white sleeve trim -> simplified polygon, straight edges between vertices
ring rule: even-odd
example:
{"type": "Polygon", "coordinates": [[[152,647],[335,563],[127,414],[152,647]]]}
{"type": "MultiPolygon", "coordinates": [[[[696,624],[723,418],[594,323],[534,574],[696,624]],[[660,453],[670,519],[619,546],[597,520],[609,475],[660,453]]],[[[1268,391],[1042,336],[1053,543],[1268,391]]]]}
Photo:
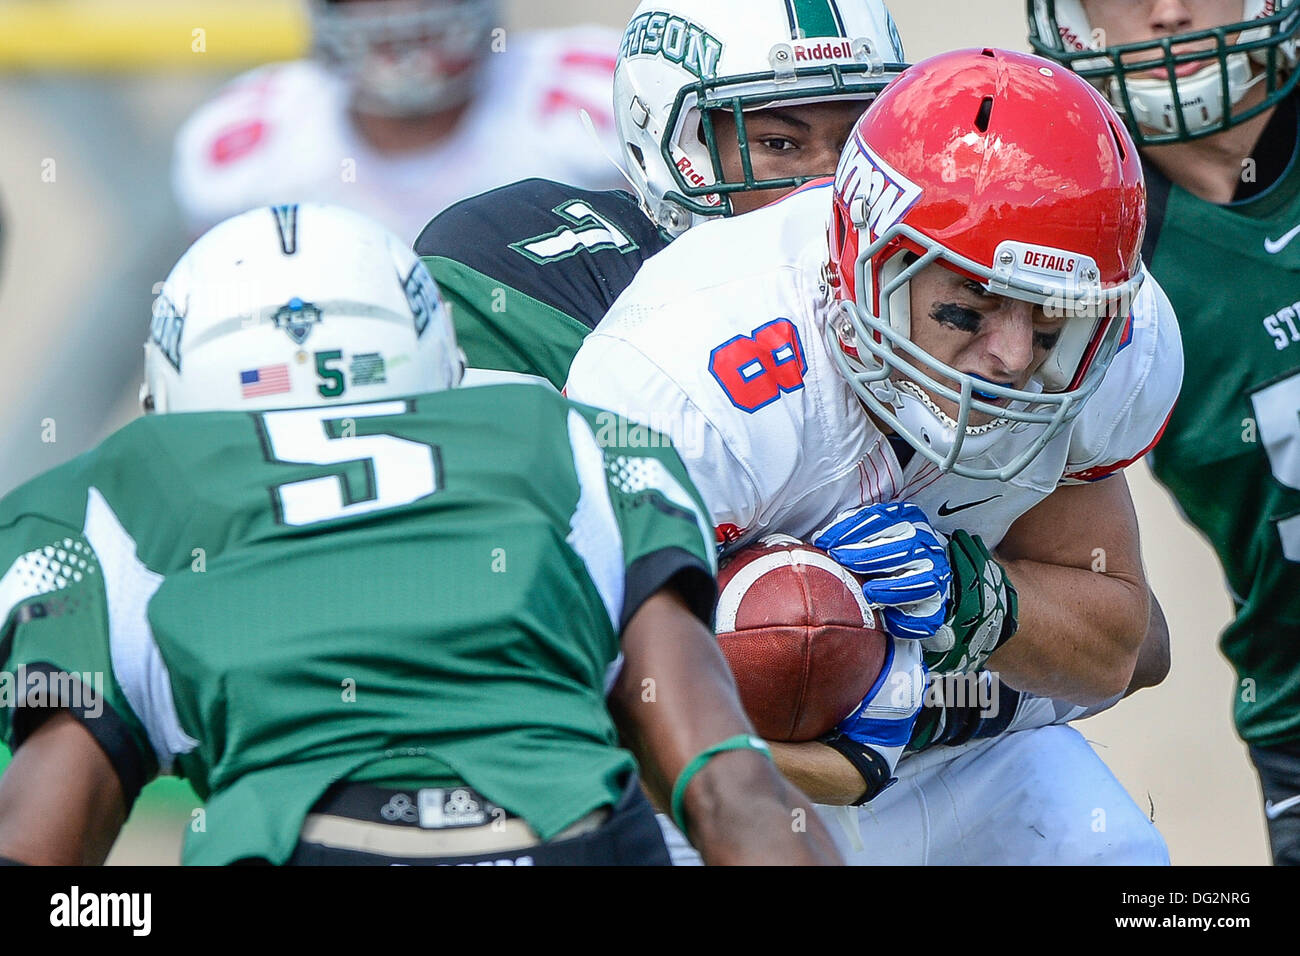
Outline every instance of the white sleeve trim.
{"type": "Polygon", "coordinates": [[[568,416],[568,428],[575,470],[580,485],[580,496],[570,521],[570,532],[566,540],[582,560],[605,606],[614,633],[619,635],[625,590],[625,573],[621,532],[614,513],[607,480],[604,454],[590,426],[580,413],[570,409],[568,416]]]}
{"type": "Polygon", "coordinates": [[[150,570],[138,559],[136,544],[97,488],[89,488],[84,534],[98,557],[104,582],[109,625],[110,653],[114,674],[131,708],[143,724],[162,772],[170,772],[175,755],[191,752],[199,742],[184,732],[175,708],[169,672],[154,637],[148,617],[148,605],[163,582],[163,576],[150,570]]]}

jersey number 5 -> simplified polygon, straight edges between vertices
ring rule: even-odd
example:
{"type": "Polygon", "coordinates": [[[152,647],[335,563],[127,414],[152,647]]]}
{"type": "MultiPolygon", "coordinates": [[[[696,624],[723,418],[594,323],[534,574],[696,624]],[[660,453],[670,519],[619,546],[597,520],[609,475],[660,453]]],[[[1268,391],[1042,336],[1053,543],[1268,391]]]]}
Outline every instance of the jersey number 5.
{"type": "MultiPolygon", "coordinates": [[[[1259,432],[1275,478],[1283,485],[1300,491],[1300,373],[1279,381],[1256,392],[1251,396],[1259,432]]],[[[1300,514],[1276,521],[1284,555],[1289,561],[1300,562],[1300,514]]]]}
{"type": "Polygon", "coordinates": [[[442,485],[441,456],[438,447],[388,434],[355,435],[355,419],[398,416],[411,410],[404,400],[369,404],[321,407],[268,412],[257,415],[267,460],[277,463],[330,466],[331,474],[279,484],[270,489],[279,522],[294,527],[404,506],[436,493],[442,485]]]}

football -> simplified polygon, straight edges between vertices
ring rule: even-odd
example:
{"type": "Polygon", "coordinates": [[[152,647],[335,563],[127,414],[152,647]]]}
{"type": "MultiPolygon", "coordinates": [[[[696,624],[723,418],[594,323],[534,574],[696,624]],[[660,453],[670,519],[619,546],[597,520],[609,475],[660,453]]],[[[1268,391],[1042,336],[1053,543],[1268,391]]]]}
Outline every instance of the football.
{"type": "Polygon", "coordinates": [[[859,704],[880,673],[887,653],[888,637],[880,628],[855,576],[822,551],[786,535],[772,535],[736,552],[721,568],[716,630],[721,649],[733,672],[744,707],[760,735],[769,740],[794,742],[813,740],[830,730],[859,704]]]}

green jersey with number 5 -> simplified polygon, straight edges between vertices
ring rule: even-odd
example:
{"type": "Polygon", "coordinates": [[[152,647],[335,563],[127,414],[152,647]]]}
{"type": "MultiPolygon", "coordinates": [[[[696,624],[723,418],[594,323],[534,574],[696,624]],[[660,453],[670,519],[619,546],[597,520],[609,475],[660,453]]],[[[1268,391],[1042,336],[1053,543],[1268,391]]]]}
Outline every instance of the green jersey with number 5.
{"type": "Polygon", "coordinates": [[[1221,647],[1238,674],[1234,711],[1238,732],[1247,743],[1268,746],[1300,739],[1300,237],[1300,169],[1294,159],[1286,175],[1271,188],[1246,201],[1220,206],[1197,199],[1147,166],[1152,214],[1145,253],[1150,269],[1168,293],[1179,318],[1186,358],[1185,380],[1173,417],[1152,458],[1155,475],[1170,489],[1190,521],[1208,537],[1222,563],[1237,616],[1221,637],[1221,647]]]}
{"type": "Polygon", "coordinates": [[[599,413],[532,384],[459,389],[399,400],[265,412],[174,414],[140,418],[80,458],[20,488],[0,503],[0,730],[16,749],[54,696],[71,709],[108,754],[130,799],[157,772],[182,774],[207,801],[204,824],[187,833],[185,862],[219,864],[251,856],[282,863],[293,852],[304,815],[333,782],[350,778],[404,786],[466,782],[548,838],[599,806],[614,803],[634,761],[620,748],[603,697],[619,657],[621,629],[643,601],[671,581],[705,622],[712,618],[713,543],[706,512],[674,450],[660,436],[621,434],[599,413]]]}

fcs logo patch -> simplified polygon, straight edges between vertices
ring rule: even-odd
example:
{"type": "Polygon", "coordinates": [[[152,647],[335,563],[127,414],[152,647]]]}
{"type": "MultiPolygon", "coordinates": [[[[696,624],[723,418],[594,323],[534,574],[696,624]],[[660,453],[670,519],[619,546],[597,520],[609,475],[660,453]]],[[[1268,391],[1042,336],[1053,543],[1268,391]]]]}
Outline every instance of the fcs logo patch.
{"type": "Polygon", "coordinates": [[[283,329],[296,344],[302,345],[322,318],[322,313],[317,307],[298,298],[294,297],[278,309],[274,315],[274,322],[277,328],[283,329]]]}
{"type": "Polygon", "coordinates": [[[870,149],[860,137],[855,134],[854,141],[857,148],[846,150],[837,170],[835,181],[835,193],[845,203],[858,227],[869,229],[869,238],[873,241],[895,226],[920,199],[923,189],[893,168],[870,149]]]}

